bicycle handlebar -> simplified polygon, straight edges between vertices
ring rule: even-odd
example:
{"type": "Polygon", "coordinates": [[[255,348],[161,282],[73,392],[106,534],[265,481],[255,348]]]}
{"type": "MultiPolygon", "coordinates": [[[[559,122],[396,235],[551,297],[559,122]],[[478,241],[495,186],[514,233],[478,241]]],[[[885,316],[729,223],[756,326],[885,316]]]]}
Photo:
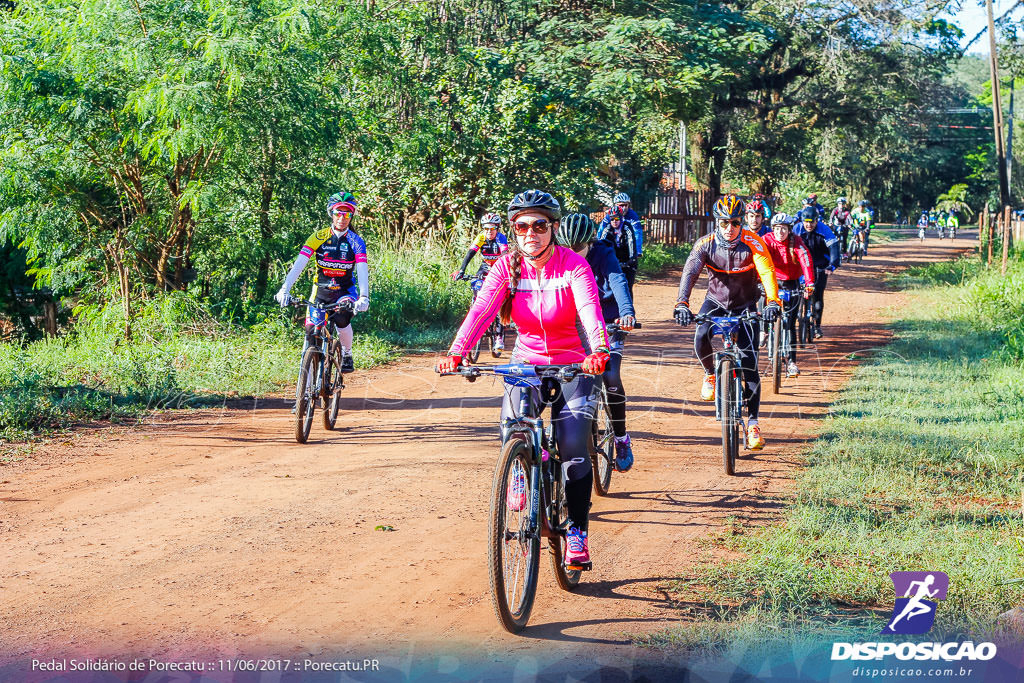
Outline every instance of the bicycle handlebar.
{"type": "Polygon", "coordinates": [[[633,330],[642,329],[642,324],[638,320],[633,326],[632,330],[626,330],[621,327],[618,323],[612,322],[606,324],[606,331],[611,332],[622,332],[628,334],[633,330]]]}
{"type": "Polygon", "coordinates": [[[742,322],[758,321],[762,319],[762,315],[754,311],[745,311],[739,315],[729,316],[713,316],[705,314],[695,315],[693,319],[693,323],[713,323],[717,321],[728,320],[735,320],[742,322]]]}
{"type": "Polygon", "coordinates": [[[563,383],[569,383],[584,372],[580,363],[561,365],[535,365],[511,363],[498,365],[475,365],[461,366],[454,372],[440,372],[440,376],[448,376],[461,375],[472,382],[483,374],[492,374],[505,377],[526,377],[551,378],[563,383]]]}
{"type": "Polygon", "coordinates": [[[354,309],[354,302],[347,298],[343,298],[338,301],[330,304],[324,304],[313,301],[308,301],[300,299],[292,299],[288,302],[290,306],[309,306],[322,311],[327,312],[342,309],[354,309]]]}

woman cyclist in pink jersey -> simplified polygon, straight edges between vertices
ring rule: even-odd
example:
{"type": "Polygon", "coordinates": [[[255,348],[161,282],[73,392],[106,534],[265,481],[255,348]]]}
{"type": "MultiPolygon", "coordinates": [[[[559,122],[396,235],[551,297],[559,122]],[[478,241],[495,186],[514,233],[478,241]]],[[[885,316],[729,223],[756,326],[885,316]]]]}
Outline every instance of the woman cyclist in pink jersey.
{"type": "MultiPolygon", "coordinates": [[[[593,479],[589,446],[597,395],[594,375],[602,373],[609,358],[608,344],[596,281],[586,260],[568,248],[555,245],[554,235],[561,215],[560,205],[549,193],[532,189],[515,196],[507,209],[514,237],[508,252],[494,264],[446,356],[438,365],[438,372],[452,372],[460,365],[469,365],[462,356],[474,346],[499,312],[504,323],[514,320],[520,332],[512,354],[512,361],[528,364],[581,364],[585,374],[562,386],[562,395],[552,404],[550,418],[558,423],[558,445],[566,473],[566,497],[570,524],[566,539],[565,565],[589,567],[588,516],[593,479]],[[575,323],[579,317],[594,353],[585,354],[575,323]]],[[[539,389],[506,386],[501,418],[513,416],[520,404],[520,392],[528,391],[539,401],[539,389]]],[[[511,480],[507,497],[509,508],[520,509],[526,504],[526,477],[511,480]]]]}

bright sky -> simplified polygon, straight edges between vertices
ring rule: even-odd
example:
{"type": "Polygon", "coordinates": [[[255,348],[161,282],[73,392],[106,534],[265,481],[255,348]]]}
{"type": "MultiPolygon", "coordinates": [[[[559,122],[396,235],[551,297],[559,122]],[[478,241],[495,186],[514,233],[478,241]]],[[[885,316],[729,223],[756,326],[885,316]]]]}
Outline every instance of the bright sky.
{"type": "MultiPolygon", "coordinates": [[[[966,34],[961,44],[968,42],[980,31],[987,26],[987,18],[984,1],[976,0],[962,0],[962,7],[959,12],[951,12],[941,16],[954,21],[966,34]]],[[[1012,6],[1016,4],[1019,0],[993,0],[994,16],[997,19],[1012,6]]],[[[988,34],[981,36],[971,47],[968,52],[972,54],[988,54],[988,34]]],[[[1019,21],[1024,17],[1024,6],[1015,8],[1010,16],[1019,21]]]]}

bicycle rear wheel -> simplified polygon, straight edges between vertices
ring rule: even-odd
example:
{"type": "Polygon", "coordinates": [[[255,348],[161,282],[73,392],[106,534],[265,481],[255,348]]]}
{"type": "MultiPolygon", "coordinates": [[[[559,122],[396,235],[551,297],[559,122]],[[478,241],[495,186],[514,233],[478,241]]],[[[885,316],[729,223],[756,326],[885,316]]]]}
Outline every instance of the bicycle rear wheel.
{"type": "Polygon", "coordinates": [[[331,346],[331,352],[324,369],[321,396],[323,400],[323,425],[326,430],[331,431],[335,428],[340,406],[340,394],[343,387],[343,378],[341,370],[341,350],[340,343],[334,341],[331,346]]]}
{"type": "Polygon", "coordinates": [[[489,527],[488,562],[492,604],[498,620],[507,631],[515,633],[526,627],[534,603],[538,581],[540,550],[540,527],[531,520],[531,498],[534,486],[532,479],[534,475],[530,448],[521,436],[513,435],[506,441],[496,466],[492,488],[489,527]],[[509,501],[509,484],[519,475],[525,479],[525,491],[521,501],[509,501]]]}
{"type": "Polygon", "coordinates": [[[772,394],[778,394],[780,389],[782,376],[782,369],[783,361],[781,357],[781,335],[785,333],[780,316],[772,324],[770,332],[769,353],[772,378],[772,394]]]}
{"type": "MultiPolygon", "coordinates": [[[[552,498],[557,501],[556,510],[556,517],[552,522],[552,534],[549,538],[549,557],[553,573],[560,588],[567,591],[572,591],[579,583],[583,570],[571,570],[566,568],[564,564],[564,548],[565,540],[562,529],[568,517],[567,504],[564,485],[561,479],[561,471],[556,471],[552,477],[553,483],[552,498]]],[[[556,470],[561,470],[559,465],[556,470]]]]}
{"type": "Polygon", "coordinates": [[[739,438],[739,426],[736,420],[736,412],[733,404],[739,397],[733,395],[735,391],[733,380],[733,363],[731,359],[725,358],[719,364],[719,375],[716,381],[716,389],[722,428],[722,447],[724,468],[727,475],[735,475],[735,462],[738,454],[739,438]]]}
{"type": "Polygon", "coordinates": [[[307,349],[302,361],[298,378],[297,402],[295,414],[295,436],[298,443],[306,443],[309,435],[315,410],[318,390],[317,383],[321,374],[321,354],[318,348],[311,346],[307,349]]]}
{"type": "Polygon", "coordinates": [[[614,434],[604,392],[602,391],[592,428],[592,449],[591,456],[594,472],[593,476],[595,492],[598,496],[604,496],[608,493],[613,470],[614,446],[614,434]]]}

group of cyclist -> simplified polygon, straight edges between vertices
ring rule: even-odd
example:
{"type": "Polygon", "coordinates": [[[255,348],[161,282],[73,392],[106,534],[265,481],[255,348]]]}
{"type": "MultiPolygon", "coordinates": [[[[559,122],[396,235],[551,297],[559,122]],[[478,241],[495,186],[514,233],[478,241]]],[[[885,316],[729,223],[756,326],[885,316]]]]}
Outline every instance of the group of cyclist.
{"type": "MultiPolygon", "coordinates": [[[[534,189],[517,194],[508,205],[509,237],[501,232],[502,216],[488,212],[453,278],[463,280],[477,252],[482,261],[473,278],[476,296],[445,357],[437,365],[437,372],[451,373],[470,363],[465,359],[497,317],[503,327],[514,322],[519,332],[511,360],[530,365],[579,364],[584,372],[565,384],[551,407],[550,420],[557,425],[557,444],[564,470],[568,520],[564,559],[566,566],[590,566],[587,520],[594,475],[588,451],[602,377],[615,440],[614,469],[628,472],[635,459],[626,426],[626,397],[621,375],[625,335],[637,325],[632,291],[643,244],[642,226],[627,194],[618,193],[599,226],[585,213],[563,214],[559,202],[549,193],[534,189]]],[[[850,213],[841,197],[830,219],[838,234],[825,222],[824,209],[812,194],[796,216],[773,212],[765,198],[757,195],[746,204],[734,195],[720,198],[713,207],[714,229],[696,242],[684,266],[672,318],[683,327],[696,320],[688,301],[701,272],[708,270],[708,288],[699,315],[740,315],[761,309],[760,318],[751,317],[738,334],[737,345],[741,350],[747,420],[747,447],[758,451],[766,445],[757,425],[761,391],[756,352],[761,343],[760,321],[770,324],[784,312],[779,290],[789,291],[785,329],[791,340],[786,374],[797,377],[795,311],[802,298],[810,300],[815,338],[822,338],[821,322],[828,276],[840,267],[848,230],[862,231],[865,245],[871,224],[863,201],[858,212],[850,213]]],[[[351,226],[357,203],[350,193],[337,193],[327,201],[331,227],[315,232],[304,244],[275,299],[283,306],[291,304],[291,289],[311,259],[318,269],[310,299],[322,305],[348,298],[353,306],[330,313],[328,321],[337,326],[343,354],[343,372],[353,371],[351,317],[370,308],[366,244],[351,226]]],[[[700,394],[704,401],[716,400],[710,324],[701,321],[696,330],[693,347],[705,373],[700,394]]],[[[539,401],[539,385],[520,386],[507,386],[501,409],[502,418],[514,416],[526,391],[533,406],[539,401]]],[[[525,505],[526,481],[522,473],[509,482],[506,498],[509,507],[525,505]]],[[[309,306],[306,317],[307,347],[324,314],[309,306]]],[[[501,333],[494,342],[502,348],[501,333]]]]}
{"type": "Polygon", "coordinates": [[[948,211],[933,209],[929,210],[922,210],[917,223],[919,239],[924,240],[928,230],[935,229],[939,239],[943,239],[947,233],[951,239],[955,239],[960,224],[958,212],[954,209],[948,211]]]}

